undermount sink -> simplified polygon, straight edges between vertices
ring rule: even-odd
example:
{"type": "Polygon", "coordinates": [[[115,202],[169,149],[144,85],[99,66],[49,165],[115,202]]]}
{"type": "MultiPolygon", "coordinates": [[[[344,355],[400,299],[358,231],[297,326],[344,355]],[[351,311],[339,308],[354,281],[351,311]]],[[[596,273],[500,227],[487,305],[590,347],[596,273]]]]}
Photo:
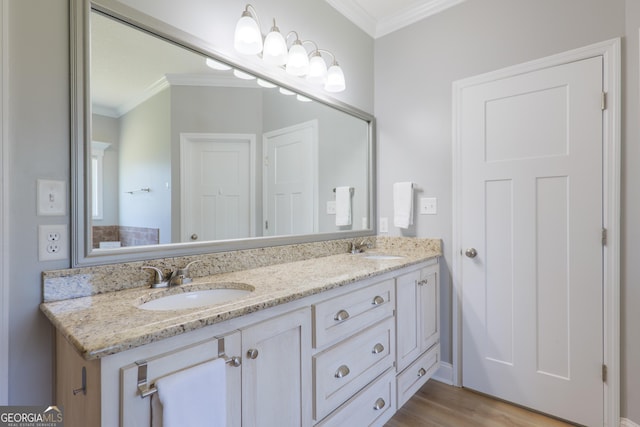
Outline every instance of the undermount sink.
{"type": "Polygon", "coordinates": [[[166,310],[176,310],[187,309],[219,304],[231,301],[248,295],[255,289],[251,286],[247,285],[242,286],[238,285],[237,287],[223,287],[212,289],[201,289],[158,297],[138,305],[138,308],[145,310],[159,311],[166,310]]]}
{"type": "Polygon", "coordinates": [[[366,254],[362,257],[366,259],[377,260],[392,260],[401,259],[404,257],[400,256],[393,255],[379,254],[366,254]]]}

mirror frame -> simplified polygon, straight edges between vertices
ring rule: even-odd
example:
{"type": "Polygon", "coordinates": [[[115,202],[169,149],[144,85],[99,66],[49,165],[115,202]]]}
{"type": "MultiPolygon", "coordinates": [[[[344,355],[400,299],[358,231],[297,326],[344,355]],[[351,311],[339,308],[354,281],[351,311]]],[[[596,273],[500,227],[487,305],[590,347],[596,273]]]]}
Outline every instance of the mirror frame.
{"type": "Polygon", "coordinates": [[[375,235],[377,222],[376,207],[376,179],[375,118],[371,115],[322,93],[317,93],[312,88],[304,90],[282,81],[283,77],[267,67],[251,64],[251,69],[219,53],[207,42],[128,6],[113,0],[72,0],[70,4],[70,38],[71,170],[71,267],[77,267],[201,254],[341,239],[360,238],[375,235]],[[368,193],[369,229],[297,235],[258,237],[241,239],[177,243],[93,250],[90,231],[91,217],[90,207],[85,203],[88,198],[88,168],[90,152],[91,130],[90,69],[90,14],[92,10],[194,52],[228,64],[234,68],[249,73],[367,122],[369,131],[368,164],[368,193]]]}

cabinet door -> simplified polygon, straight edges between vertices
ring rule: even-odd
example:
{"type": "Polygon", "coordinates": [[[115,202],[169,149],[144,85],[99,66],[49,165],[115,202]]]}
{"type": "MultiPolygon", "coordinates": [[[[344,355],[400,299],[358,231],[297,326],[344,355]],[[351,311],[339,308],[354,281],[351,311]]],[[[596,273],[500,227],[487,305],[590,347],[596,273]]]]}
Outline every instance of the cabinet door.
{"type": "Polygon", "coordinates": [[[305,308],[263,322],[242,331],[243,364],[242,379],[242,418],[244,427],[311,426],[311,361],[310,352],[311,348],[310,309],[305,308]]]}
{"type": "Polygon", "coordinates": [[[420,336],[421,344],[420,342],[421,351],[427,350],[439,341],[439,307],[438,276],[435,268],[426,268],[421,270],[421,278],[418,283],[418,292],[420,300],[420,336]]]}
{"type": "Polygon", "coordinates": [[[400,372],[414,361],[421,353],[422,340],[420,335],[421,331],[420,322],[422,300],[419,291],[421,287],[416,284],[420,279],[421,271],[417,270],[397,277],[396,282],[396,321],[397,329],[396,333],[397,341],[397,371],[400,372]]]}

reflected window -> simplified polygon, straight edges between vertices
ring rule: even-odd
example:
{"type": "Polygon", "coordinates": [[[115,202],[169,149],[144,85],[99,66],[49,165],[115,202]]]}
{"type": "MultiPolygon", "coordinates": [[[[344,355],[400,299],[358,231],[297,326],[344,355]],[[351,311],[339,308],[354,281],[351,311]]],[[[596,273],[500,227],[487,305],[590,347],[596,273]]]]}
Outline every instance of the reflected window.
{"type": "Polygon", "coordinates": [[[99,220],[103,219],[103,205],[104,201],[103,190],[103,183],[104,179],[103,174],[103,165],[104,151],[111,145],[108,143],[96,141],[92,141],[91,150],[91,195],[92,219],[99,220]]]}

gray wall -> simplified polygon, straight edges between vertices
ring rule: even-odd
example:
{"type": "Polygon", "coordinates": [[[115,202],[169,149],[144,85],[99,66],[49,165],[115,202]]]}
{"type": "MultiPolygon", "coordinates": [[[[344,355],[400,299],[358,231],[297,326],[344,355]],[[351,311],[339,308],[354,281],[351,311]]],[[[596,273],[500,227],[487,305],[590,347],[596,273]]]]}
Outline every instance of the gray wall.
{"type": "MultiPolygon", "coordinates": [[[[411,179],[425,189],[419,196],[433,196],[438,198],[438,216],[418,216],[416,226],[405,233],[422,237],[440,237],[444,238],[445,264],[443,271],[442,314],[443,345],[442,360],[451,363],[451,288],[449,271],[454,250],[451,246],[452,220],[451,202],[452,180],[452,105],[451,98],[453,81],[617,37],[627,36],[623,43],[625,56],[623,72],[625,76],[623,126],[625,133],[623,138],[622,251],[622,274],[622,415],[640,424],[640,366],[637,362],[640,358],[640,311],[632,309],[640,300],[640,265],[633,259],[635,252],[631,246],[640,233],[640,196],[634,183],[640,182],[638,139],[638,28],[640,24],[640,5],[634,0],[563,0],[516,1],[510,0],[467,1],[467,2],[375,41],[375,113],[378,125],[379,193],[379,216],[392,218],[392,183],[411,179]]],[[[390,227],[390,235],[400,235],[400,230],[390,227]]]]}

